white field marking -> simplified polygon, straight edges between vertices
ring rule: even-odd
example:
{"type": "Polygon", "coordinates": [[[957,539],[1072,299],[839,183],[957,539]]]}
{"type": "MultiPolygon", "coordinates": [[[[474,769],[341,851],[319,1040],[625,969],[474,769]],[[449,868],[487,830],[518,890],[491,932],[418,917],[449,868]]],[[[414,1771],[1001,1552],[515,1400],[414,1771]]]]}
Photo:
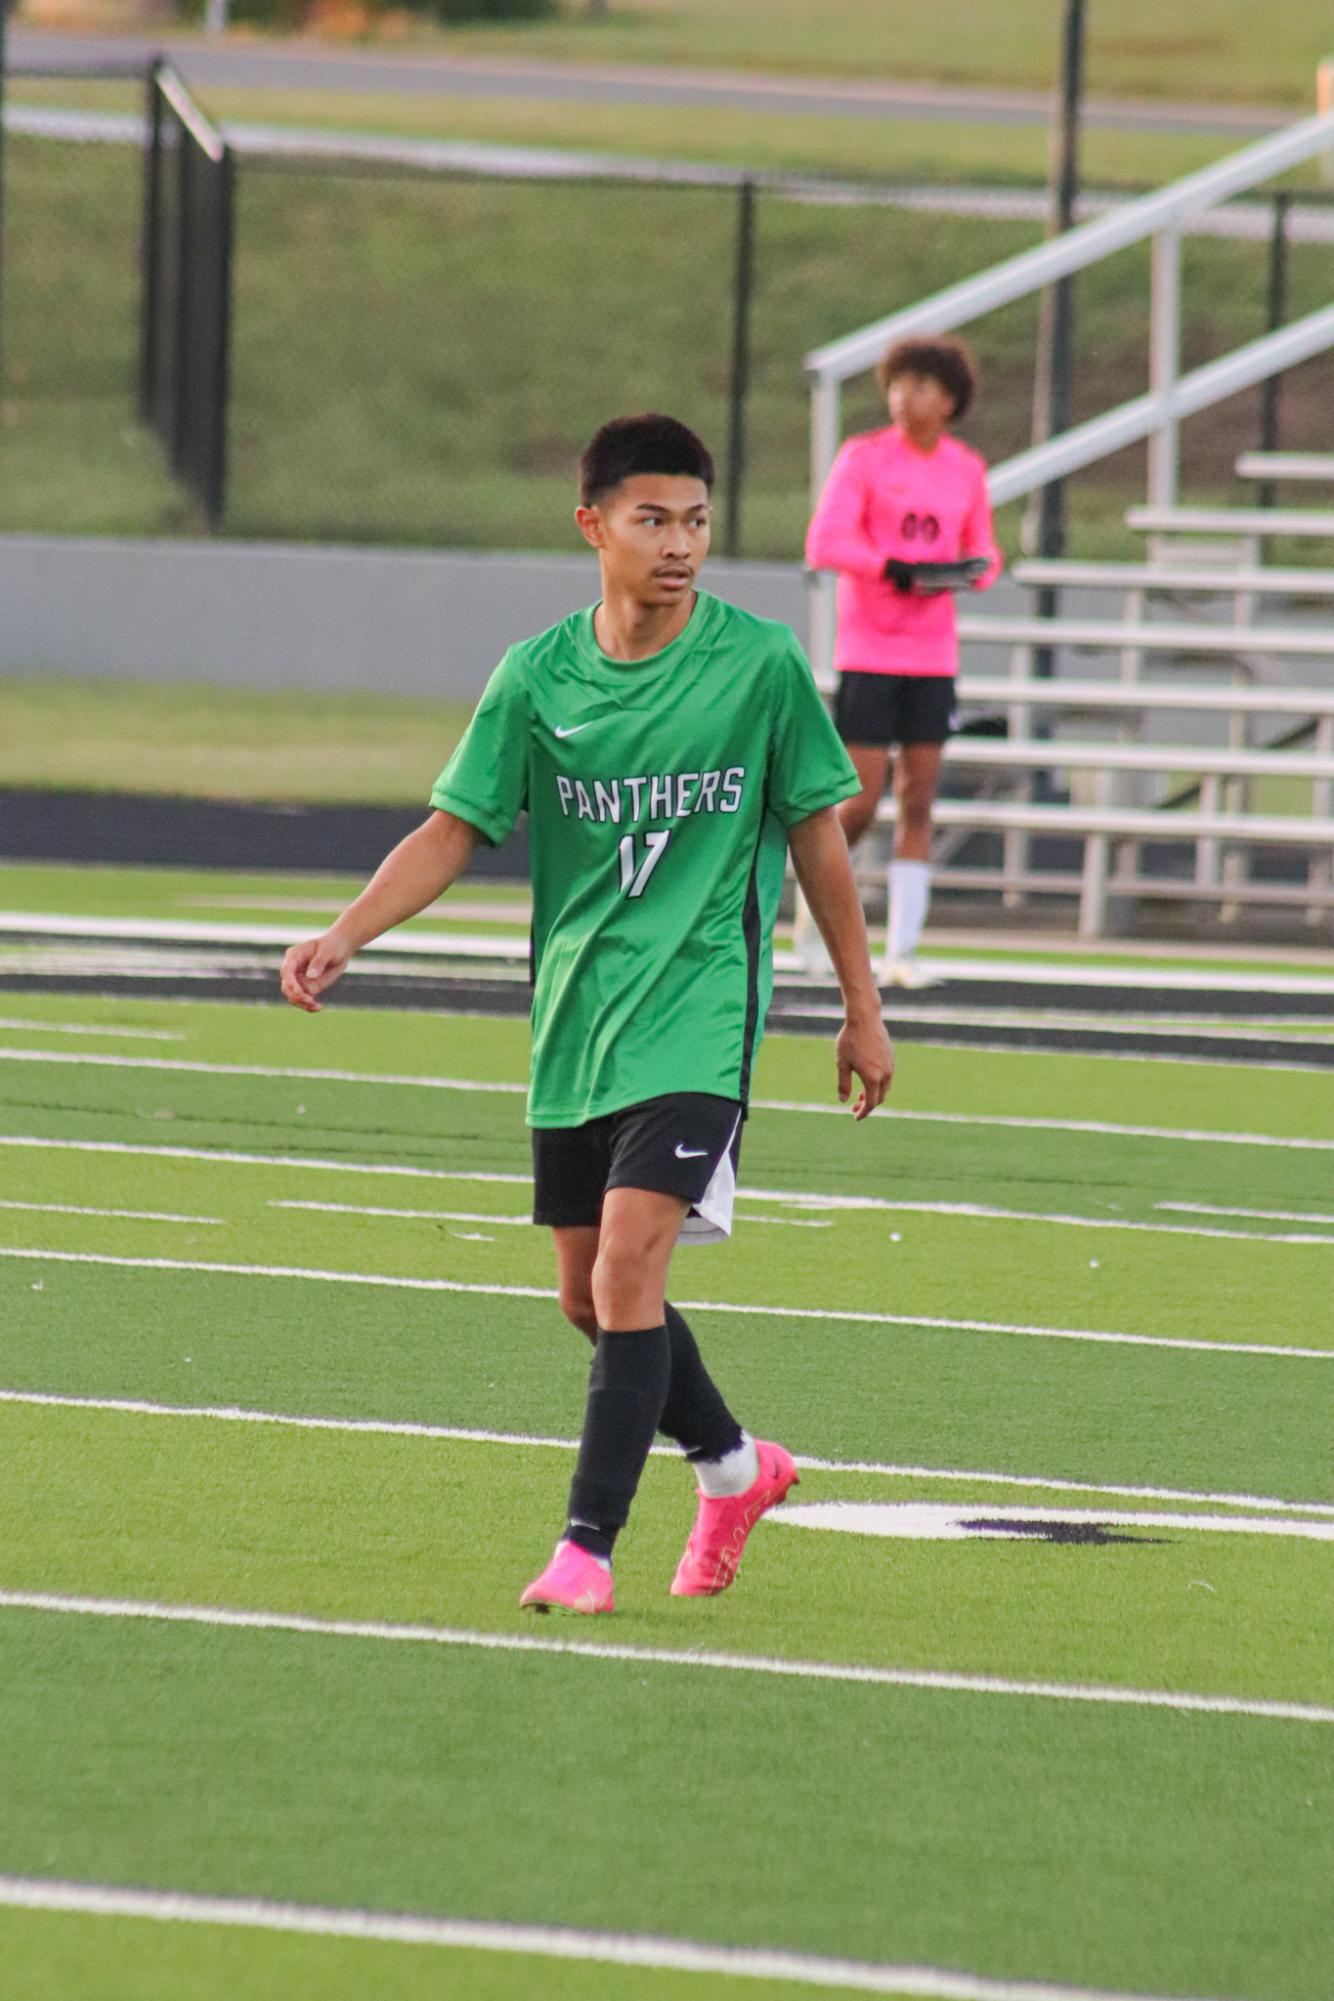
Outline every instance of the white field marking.
{"type": "MultiPolygon", "coordinates": [[[[191,1160],[213,1163],[293,1168],[367,1175],[524,1186],[532,1186],[532,1176],[522,1173],[440,1169],[390,1163],[361,1163],[298,1155],[269,1155],[234,1151],[97,1141],[54,1139],[36,1136],[0,1135],[0,1147],[64,1150],[191,1160]]],[[[881,1198],[739,1188],[737,1199],[805,1208],[883,1211],[909,1206],[881,1198]]],[[[1225,1233],[1248,1242],[1272,1240],[1254,1232],[1225,1233]]],[[[1034,1220],[1059,1221],[1064,1219],[1033,1211],[1034,1220]]],[[[1275,1211],[1275,1220],[1288,1219],[1275,1211]]]]}
{"type": "MultiPolygon", "coordinates": [[[[1165,1052],[1144,1049],[1114,1050],[1093,1046],[1086,1049],[1060,1048],[1045,1050],[999,1045],[993,1040],[905,1032],[901,1023],[894,1032],[917,1049],[932,1049],[956,1056],[961,1053],[1027,1055],[1042,1053],[1059,1062],[1086,1056],[1140,1064],[1215,1069],[1221,1066],[1236,1067],[1237,1057],[1225,1053],[1165,1052]]],[[[1307,1074],[1329,1078],[1329,1065],[1323,1062],[1257,1057],[1243,1060],[1266,1073],[1307,1074]]],[[[1181,1139],[1219,1139],[1258,1144],[1287,1144],[1278,1140],[1267,1141],[1244,1135],[1147,1130],[1142,1136],[1181,1139]]],[[[796,1106],[752,1100],[752,1107],[811,1112],[835,1109],[811,1104],[796,1106]]],[[[900,1118],[944,1119],[954,1115],[908,1112],[882,1107],[888,1116],[900,1118]]],[[[1017,1119],[971,1117],[969,1122],[981,1125],[1023,1125],[1025,1121],[1017,1119]]],[[[1032,1121],[1056,1129],[1089,1129],[1061,1121],[1032,1121]]],[[[842,1010],[829,1010],[829,1022],[842,1022],[842,1010]]],[[[1136,1129],[1117,1126],[1106,1129],[1117,1135],[1136,1129]]],[[[810,1017],[819,1011],[811,1009],[802,1011],[810,1017]]]]}
{"type": "Polygon", "coordinates": [[[0,1201],[0,1210],[63,1215],[151,1221],[180,1224],[222,1226],[224,1219],[208,1216],[116,1208],[103,1208],[5,1199],[0,1201]]]}
{"type": "MultiPolygon", "coordinates": [[[[412,1220],[456,1220],[533,1227],[530,1215],[493,1214],[394,1208],[292,1200],[270,1200],[266,1206],[276,1209],[352,1215],[367,1217],[412,1220]]],[[[830,1222],[766,1217],[742,1216],[733,1220],[750,1224],[816,1229],[833,1227],[830,1222]]]]}
{"type": "MultiPolygon", "coordinates": [[[[177,899],[178,907],[185,910],[213,910],[260,911],[272,914],[297,913],[336,916],[348,907],[346,902],[308,898],[256,897],[206,897],[177,899]]],[[[444,925],[489,922],[508,922],[526,926],[531,922],[532,906],[529,900],[508,900],[498,898],[484,901],[469,901],[431,906],[419,914],[419,920],[444,925]]]]}
{"type": "Polygon", "coordinates": [[[458,1221],[532,1227],[530,1216],[522,1215],[392,1208],[292,1200],[271,1200],[265,1205],[272,1209],[306,1211],[386,1219],[458,1221]]]}
{"type": "Polygon", "coordinates": [[[535,1653],[935,1691],[1152,1708],[1315,1723],[1334,1723],[1334,1707],[1183,1691],[1032,1681],[937,1670],[913,1670],[718,1652],[575,1641],[405,1623],[325,1619],[305,1614],[57,1594],[0,1590],[0,1608],[119,1619],[136,1619],[218,1627],[286,1631],[318,1636],[476,1648],[489,1651],[535,1653]]]}
{"type": "Polygon", "coordinates": [[[32,1018],[0,1018],[0,1029],[56,1034],[179,1042],[189,1040],[185,1032],[123,1026],[102,1026],[47,1022],[32,1018]]]}
{"type": "Polygon", "coordinates": [[[508,1082],[492,1082],[383,1073],[366,1073],[330,1068],[312,1068],[216,1063],[207,1061],[8,1048],[0,1047],[0,1061],[226,1076],[365,1084],[379,1087],[400,1086],[438,1090],[526,1096],[527,1085],[508,1082]]]}
{"type": "Polygon", "coordinates": [[[992,1525],[1011,1522],[1021,1532],[1023,1525],[1052,1522],[1121,1528],[1170,1528],[1194,1531],[1273,1535],[1334,1542],[1334,1520],[1318,1521],[1172,1513],[1100,1511],[1080,1508],[1047,1509],[980,1503],[969,1505],[921,1502],[881,1503],[833,1501],[788,1505],[766,1518],[782,1525],[875,1537],[920,1540],[966,1540],[1006,1538],[1007,1530],[992,1525]],[[989,1524],[986,1528],[974,1526],[980,1516],[989,1524]]]}
{"type": "MultiPolygon", "coordinates": [[[[1209,1352],[1219,1354],[1334,1361],[1334,1349],[1205,1340],[930,1316],[835,1310],[748,1303],[682,1299],[676,1302],[682,1310],[738,1316],[912,1327],[1209,1352]]],[[[0,1259],[21,1260],[332,1283],[438,1293],[553,1301],[559,1297],[555,1288],[467,1282],[438,1278],[350,1272],[316,1268],[160,1258],[138,1258],[111,1254],[0,1246],[0,1259]]]]}
{"type": "Polygon", "coordinates": [[[304,1169],[374,1176],[531,1186],[532,1176],[522,1173],[451,1170],[396,1163],[362,1163],[298,1155],[249,1153],[243,1151],[88,1140],[61,1139],[23,1135],[0,1135],[0,1147],[97,1153],[112,1155],[188,1160],[220,1164],[304,1169]]]}
{"type": "MultiPolygon", "coordinates": [[[[390,1073],[368,1073],[338,1069],[212,1063],[207,1061],[43,1051],[0,1047],[0,1061],[151,1070],[172,1073],[255,1077],[296,1081],[321,1081],[486,1094],[527,1095],[525,1084],[390,1073]]],[[[1121,1124],[1112,1122],[1035,1118],[886,1108],[886,1117],[892,1121],[1040,1131],[1057,1131],[1116,1137],[1150,1138],[1191,1143],[1212,1143],[1334,1152],[1334,1138],[1284,1136],[1121,1124]]],[[[752,1099],[751,1109],[850,1118],[849,1108],[835,1103],[752,1099]]]]}
{"type": "Polygon", "coordinates": [[[1225,1217],[1229,1216],[1259,1220],[1301,1222],[1334,1226],[1334,1214],[1225,1207],[1184,1202],[1165,1201],[1154,1204],[1155,1209],[1180,1213],[1225,1217]]]}
{"type": "MultiPolygon", "coordinates": [[[[139,1416],[213,1420],[309,1430],[407,1437],[431,1440],[577,1452],[579,1439],[402,1421],[278,1413],[235,1406],[179,1406],[139,1399],[94,1397],[42,1391],[0,1389],[0,1403],[101,1411],[139,1416]]],[[[1334,1503],[1292,1501],[1248,1494],[1233,1494],[974,1470],[947,1469],[879,1462],[838,1460],[795,1454],[800,1469],[892,1477],[1160,1500],[1304,1515],[1334,1515],[1334,1503]]],[[[681,1456],[675,1447],[656,1445],[650,1448],[652,1455],[676,1460],[681,1456]]]]}
{"type": "Polygon", "coordinates": [[[1102,1230],[1115,1230],[1155,1234],[1170,1234],[1261,1244],[1334,1246],[1334,1238],[1323,1235],[1245,1231],[1104,1217],[1090,1217],[1057,1212],[1032,1212],[965,1202],[926,1202],[872,1198],[850,1198],[797,1195],[785,1198],[769,1193],[759,1199],[786,1199],[801,1206],[945,1216],[966,1220],[995,1220],[1028,1222],[1102,1230]]]}
{"type": "Polygon", "coordinates": [[[0,1876],[0,1907],[222,1926],[410,1945],[466,1949],[802,1985],[936,2001],[1143,2001],[1147,1998],[1039,1982],[1003,1980],[948,1970],[834,1959],[769,1948],[710,1945],[686,1939],[289,1904],[260,1900],[0,1876]]]}

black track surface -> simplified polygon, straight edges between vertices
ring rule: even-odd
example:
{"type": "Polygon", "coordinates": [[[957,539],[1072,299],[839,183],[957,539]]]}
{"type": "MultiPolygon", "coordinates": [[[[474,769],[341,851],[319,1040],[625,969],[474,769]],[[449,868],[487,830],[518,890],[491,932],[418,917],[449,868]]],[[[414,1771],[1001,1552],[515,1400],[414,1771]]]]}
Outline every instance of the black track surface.
{"type": "MultiPolygon", "coordinates": [[[[427,816],[426,801],[420,807],[314,806],[223,801],[147,794],[13,790],[0,790],[0,856],[13,860],[252,870],[370,872],[392,847],[427,816]]],[[[470,870],[483,877],[528,880],[526,823],[500,849],[479,845],[470,870]]]]}
{"type": "MultiPolygon", "coordinates": [[[[1334,1041],[1265,1035],[1258,1025],[1255,1035],[1211,1035],[1206,1031],[1131,1031],[1101,1018],[1084,1025],[971,1021],[914,1020],[912,1010],[891,996],[885,1006],[897,1042],[1204,1060],[1248,1064],[1334,1068],[1334,1041]]],[[[276,962],[273,971],[219,969],[216,973],[187,977],[159,973],[0,973],[0,993],[92,994],[113,997],[278,1004],[276,962]]],[[[524,981],[433,975],[383,975],[372,973],[349,977],[326,1006],[524,1017],[529,1012],[530,992],[524,981]]],[[[833,1036],[838,1023],[809,989],[777,989],[767,1024],[767,1033],[833,1036]]],[[[1047,989],[1021,988],[1005,988],[1004,1006],[1045,1004],[1047,989]]],[[[954,985],[933,991],[939,1008],[943,992],[955,998],[954,985]]]]}
{"type": "MultiPolygon", "coordinates": [[[[885,1006],[898,1041],[1334,1067],[1334,1041],[1265,1035],[1264,1019],[1328,1019],[1334,1011],[1330,993],[1268,992],[1261,987],[1090,985],[1077,980],[957,979],[923,991],[894,991],[885,1006]],[[1141,1033],[1117,1026],[1115,1015],[1146,1015],[1233,1015],[1254,1033],[1224,1036],[1169,1026],[1141,1033]],[[942,1009],[1087,1015],[1087,1023],[935,1020],[942,1009]]],[[[367,872],[424,817],[424,807],[302,806],[201,800],[187,797],[0,789],[0,854],[11,860],[288,871],[367,872]]],[[[134,942],[107,936],[126,955],[122,971],[8,971],[0,975],[0,992],[99,994],[109,996],[277,1003],[276,970],[226,965],[236,946],[181,946],[182,972],[133,971],[134,942]]],[[[525,1016],[530,992],[522,981],[445,969],[401,975],[368,971],[349,978],[330,1002],[336,1006],[525,1016]]],[[[803,984],[778,985],[768,1023],[769,1032],[833,1035],[837,989],[803,984]]],[[[479,848],[472,870],[490,881],[528,881],[527,823],[499,849],[479,848]]],[[[51,936],[13,934],[4,942],[52,947],[51,936]]]]}

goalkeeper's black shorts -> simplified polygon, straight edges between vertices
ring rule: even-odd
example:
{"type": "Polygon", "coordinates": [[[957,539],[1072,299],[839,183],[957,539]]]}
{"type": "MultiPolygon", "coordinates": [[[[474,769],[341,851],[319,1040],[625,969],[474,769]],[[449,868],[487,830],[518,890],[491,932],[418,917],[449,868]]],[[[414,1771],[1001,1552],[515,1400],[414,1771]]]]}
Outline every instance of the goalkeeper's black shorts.
{"type": "Polygon", "coordinates": [[[920,743],[942,744],[958,729],[957,682],[954,674],[902,674],[852,671],[840,674],[834,709],[834,721],[840,736],[846,744],[870,747],[904,746],[920,743]]]}

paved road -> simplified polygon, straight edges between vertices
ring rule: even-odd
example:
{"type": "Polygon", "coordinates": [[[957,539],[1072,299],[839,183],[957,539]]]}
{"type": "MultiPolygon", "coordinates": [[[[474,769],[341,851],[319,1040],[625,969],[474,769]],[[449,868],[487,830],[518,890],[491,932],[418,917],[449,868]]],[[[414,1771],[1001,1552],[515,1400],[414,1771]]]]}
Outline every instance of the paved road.
{"type": "MultiPolygon", "coordinates": [[[[1046,126],[1052,113],[1048,93],[939,86],[925,83],[794,80],[742,73],[567,64],[475,56],[427,57],[317,47],[304,42],[255,46],[220,46],[196,37],[145,38],[54,35],[16,29],[11,32],[9,61],[14,72],[143,63],[165,45],[189,83],[198,87],[304,89],[523,98],[557,101],[721,108],[870,120],[976,122],[1017,126],[1046,126]]],[[[1247,136],[1264,134],[1294,120],[1295,112],[1278,107],[1229,106],[1090,100],[1086,123],[1097,128],[1247,136]]]]}

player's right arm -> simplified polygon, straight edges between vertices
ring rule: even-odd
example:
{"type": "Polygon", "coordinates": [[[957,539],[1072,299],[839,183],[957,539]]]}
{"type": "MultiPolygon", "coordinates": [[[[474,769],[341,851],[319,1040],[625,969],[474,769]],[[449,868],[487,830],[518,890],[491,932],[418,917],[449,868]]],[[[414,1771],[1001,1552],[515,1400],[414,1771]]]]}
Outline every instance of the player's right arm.
{"type": "Polygon", "coordinates": [[[497,846],[509,834],[527,801],[527,766],[530,721],[523,678],[512,648],[494,673],[466,731],[431,793],[432,815],[388,855],[365,890],[324,935],[293,947],[286,955],[281,976],[282,991],[290,1003],[309,1012],[319,1011],[318,995],[338,979],[355,953],[371,940],[433,903],[465,870],[480,839],[497,846]]]}
{"type": "Polygon", "coordinates": [[[319,1011],[318,995],[334,984],[354,955],[369,942],[430,905],[450,887],[467,866],[479,838],[478,829],[453,813],[437,810],[389,853],[365,889],[324,935],[293,946],[286,954],[281,973],[281,989],[288,1002],[308,1012],[319,1011]]]}
{"type": "Polygon", "coordinates": [[[829,570],[870,580],[879,580],[885,575],[885,551],[874,544],[867,531],[867,475],[869,463],[866,440],[857,437],[847,440],[836,457],[809,526],[805,548],[806,562],[812,570],[829,570]]]}

